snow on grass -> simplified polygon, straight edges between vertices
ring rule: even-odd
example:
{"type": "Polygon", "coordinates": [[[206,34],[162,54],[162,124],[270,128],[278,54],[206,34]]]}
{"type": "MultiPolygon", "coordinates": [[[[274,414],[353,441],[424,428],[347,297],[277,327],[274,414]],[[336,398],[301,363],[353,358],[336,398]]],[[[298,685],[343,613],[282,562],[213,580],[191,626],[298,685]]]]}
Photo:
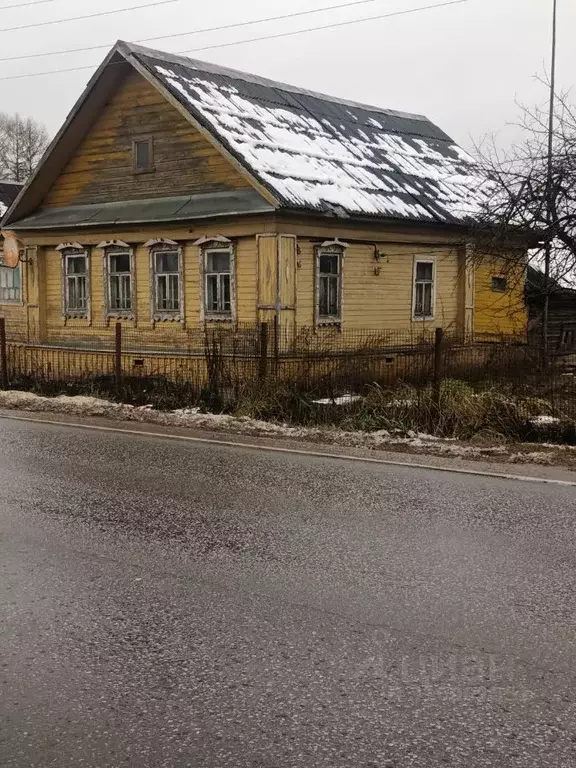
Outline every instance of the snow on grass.
{"type": "Polygon", "coordinates": [[[548,415],[540,415],[535,417],[530,420],[530,423],[536,426],[558,424],[562,421],[559,418],[548,415]]]}
{"type": "MultiPolygon", "coordinates": [[[[278,438],[289,438],[348,447],[356,447],[380,450],[391,449],[402,449],[418,453],[465,459],[496,458],[510,462],[531,462],[549,464],[553,455],[542,450],[548,446],[539,446],[540,450],[516,450],[502,445],[494,446],[473,446],[462,443],[452,438],[441,438],[424,433],[410,432],[404,436],[384,430],[371,432],[339,430],[335,428],[294,426],[223,414],[202,413],[198,408],[183,408],[168,412],[155,410],[151,405],[137,407],[88,396],[70,396],[46,397],[23,391],[0,391],[0,408],[39,412],[67,414],[84,417],[103,417],[119,420],[211,431],[219,431],[245,435],[278,438]]],[[[557,450],[564,446],[549,446],[557,450]]]]}
{"type": "Polygon", "coordinates": [[[333,398],[325,398],[319,399],[312,401],[316,404],[325,405],[345,405],[353,403],[358,401],[362,399],[361,395],[346,394],[333,398]]]}

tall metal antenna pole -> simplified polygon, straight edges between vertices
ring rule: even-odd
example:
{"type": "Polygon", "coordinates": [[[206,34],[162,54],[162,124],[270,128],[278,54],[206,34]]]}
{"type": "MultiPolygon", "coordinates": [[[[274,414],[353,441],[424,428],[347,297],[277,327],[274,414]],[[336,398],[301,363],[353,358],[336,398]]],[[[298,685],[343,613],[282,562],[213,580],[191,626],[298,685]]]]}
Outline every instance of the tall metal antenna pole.
{"type": "Polygon", "coordinates": [[[549,331],[549,305],[552,244],[553,202],[553,164],[554,142],[555,112],[556,51],[557,47],[557,0],[553,0],[551,68],[550,75],[550,92],[548,138],[547,170],[546,185],[546,225],[547,229],[545,245],[545,295],[543,325],[544,348],[545,360],[548,361],[549,331]]]}

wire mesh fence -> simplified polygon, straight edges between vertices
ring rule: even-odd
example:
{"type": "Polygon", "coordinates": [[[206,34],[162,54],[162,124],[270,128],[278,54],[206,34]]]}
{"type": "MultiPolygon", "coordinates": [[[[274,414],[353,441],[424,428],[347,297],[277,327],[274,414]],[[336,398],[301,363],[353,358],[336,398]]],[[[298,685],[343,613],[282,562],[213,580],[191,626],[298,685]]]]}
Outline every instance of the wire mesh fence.
{"type": "Polygon", "coordinates": [[[365,393],[370,387],[393,388],[399,385],[439,391],[442,381],[462,381],[480,391],[496,387],[516,398],[541,402],[546,414],[576,419],[575,358],[565,349],[554,349],[545,360],[540,343],[506,335],[489,343],[474,341],[454,331],[442,332],[430,327],[408,330],[378,330],[329,327],[299,327],[262,323],[249,325],[220,323],[187,328],[174,324],[159,324],[153,328],[137,328],[128,322],[89,326],[75,321],[56,329],[44,329],[45,342],[31,342],[31,329],[6,320],[3,345],[0,318],[0,363],[4,386],[41,388],[50,391],[81,391],[108,392],[128,401],[174,405],[200,402],[219,408],[240,400],[249,391],[253,394],[306,393],[309,402],[316,398],[334,401],[344,395],[365,393]]]}

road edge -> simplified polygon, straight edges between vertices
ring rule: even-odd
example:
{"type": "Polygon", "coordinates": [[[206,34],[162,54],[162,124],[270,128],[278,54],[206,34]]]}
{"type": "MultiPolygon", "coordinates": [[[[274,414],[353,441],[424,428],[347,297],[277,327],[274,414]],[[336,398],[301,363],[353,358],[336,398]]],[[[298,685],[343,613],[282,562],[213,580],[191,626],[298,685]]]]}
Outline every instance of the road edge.
{"type": "Polygon", "coordinates": [[[66,413],[66,419],[44,418],[39,415],[33,416],[16,415],[9,411],[1,411],[0,419],[37,424],[41,424],[108,433],[117,433],[152,438],[201,444],[209,444],[241,449],[328,459],[334,459],[400,468],[413,468],[428,471],[483,477],[519,482],[576,487],[576,473],[573,480],[553,477],[544,477],[536,475],[523,475],[488,469],[476,469],[469,467],[457,467],[445,464],[416,461],[406,461],[354,454],[349,452],[315,450],[311,447],[301,448],[286,446],[271,445],[265,441],[251,436],[250,441],[238,439],[233,440],[212,436],[201,436],[162,431],[142,428],[124,427],[118,424],[114,425],[87,423],[85,419],[81,421],[69,421],[70,416],[66,413]]]}

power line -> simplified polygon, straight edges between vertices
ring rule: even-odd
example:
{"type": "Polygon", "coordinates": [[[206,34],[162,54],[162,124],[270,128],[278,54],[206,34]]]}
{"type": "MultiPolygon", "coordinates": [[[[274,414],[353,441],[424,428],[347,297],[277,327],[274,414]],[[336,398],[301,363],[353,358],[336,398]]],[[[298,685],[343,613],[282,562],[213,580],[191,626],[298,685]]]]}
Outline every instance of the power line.
{"type": "Polygon", "coordinates": [[[21,3],[3,6],[0,6],[0,11],[14,8],[18,8],[50,3],[57,1],[58,0],[33,0],[33,2],[21,3]]]}
{"type": "MultiPolygon", "coordinates": [[[[433,5],[429,5],[411,9],[359,19],[325,25],[282,33],[226,43],[221,43],[172,53],[176,55],[187,53],[199,52],[249,43],[274,39],[322,30],[336,28],[388,18],[416,13],[469,2],[471,0],[449,0],[449,1],[433,5]]],[[[16,80],[34,77],[95,69],[98,65],[92,65],[84,66],[10,76],[0,77],[0,81],[16,80]]]]}
{"type": "MultiPolygon", "coordinates": [[[[200,29],[184,32],[146,38],[131,41],[137,43],[145,43],[158,40],[176,38],[199,34],[226,30],[269,22],[294,18],[308,15],[376,2],[379,0],[356,0],[342,4],[276,16],[240,22],[222,26],[200,29]]],[[[42,53],[29,54],[10,57],[0,58],[0,62],[38,58],[63,54],[92,51],[111,48],[114,43],[42,53]]],[[[41,0],[41,2],[47,2],[53,0],[41,0]]]]}
{"type": "Polygon", "coordinates": [[[310,32],[336,28],[365,22],[406,15],[429,10],[470,2],[470,0],[450,0],[434,5],[429,5],[370,17],[342,22],[338,22],[302,30],[291,31],[233,42],[218,44],[182,51],[178,53],[182,53],[200,52],[217,48],[222,48],[242,44],[274,39],[310,32]]]}
{"type": "Polygon", "coordinates": [[[0,33],[4,32],[22,30],[39,27],[95,18],[119,13],[126,12],[178,2],[181,0],[158,0],[158,1],[137,6],[133,6],[128,8],[115,9],[111,10],[83,16],[71,17],[49,21],[40,22],[24,25],[0,29],[0,33]]]}

